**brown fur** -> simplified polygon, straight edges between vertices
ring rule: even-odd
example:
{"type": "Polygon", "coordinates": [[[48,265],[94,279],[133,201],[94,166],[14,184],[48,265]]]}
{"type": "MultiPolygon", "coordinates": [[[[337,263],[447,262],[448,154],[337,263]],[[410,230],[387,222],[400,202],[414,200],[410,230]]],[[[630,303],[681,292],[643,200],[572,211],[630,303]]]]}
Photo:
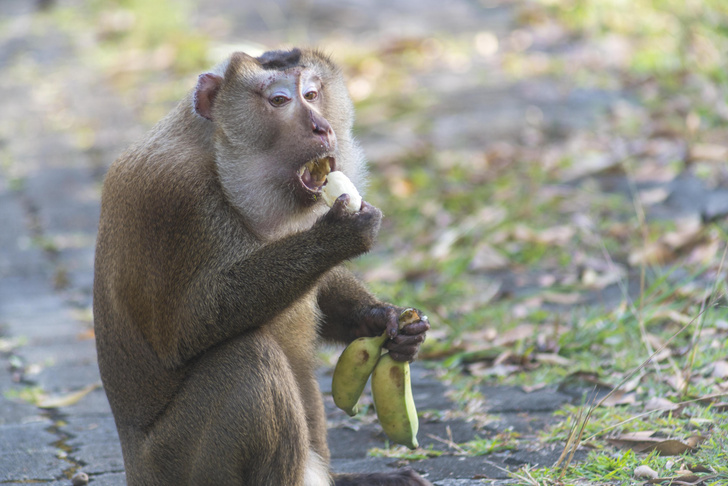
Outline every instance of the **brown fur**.
{"type": "MultiPolygon", "coordinates": [[[[316,344],[319,336],[345,343],[360,335],[372,335],[397,328],[390,318],[396,308],[379,302],[339,264],[370,249],[378,230],[381,213],[366,203],[359,214],[348,215],[340,201],[329,211],[319,202],[300,195],[292,175],[303,163],[324,153],[334,155],[337,167],[362,186],[365,173],[362,154],[351,135],[352,109],[339,69],[317,51],[272,51],[257,59],[238,52],[214,72],[201,76],[199,86],[140,142],[113,163],[105,180],[95,266],[94,315],[100,371],[121,439],[128,485],[240,485],[303,486],[317,454],[326,465],[329,459],[322,399],[314,376],[316,344]],[[261,93],[276,81],[299,89],[315,85],[320,95],[314,105],[295,95],[285,109],[273,108],[261,93]]],[[[393,338],[390,347],[412,360],[429,324],[420,322],[399,345],[393,338]]],[[[379,475],[386,485],[428,485],[419,476],[407,474],[379,475]]],[[[336,484],[369,484],[364,477],[340,476],[336,484]]]]}

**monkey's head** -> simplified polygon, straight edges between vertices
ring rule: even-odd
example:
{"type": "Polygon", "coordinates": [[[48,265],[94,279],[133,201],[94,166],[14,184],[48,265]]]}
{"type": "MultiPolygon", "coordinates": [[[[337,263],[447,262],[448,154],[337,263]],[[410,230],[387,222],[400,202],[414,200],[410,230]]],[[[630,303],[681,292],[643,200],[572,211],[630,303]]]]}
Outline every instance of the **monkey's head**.
{"type": "Polygon", "coordinates": [[[322,201],[321,189],[330,170],[343,171],[359,187],[365,183],[365,166],[362,153],[352,136],[353,108],[340,70],[328,57],[317,51],[293,49],[289,51],[269,51],[256,58],[243,53],[236,53],[213,72],[201,74],[192,99],[195,111],[204,123],[212,125],[217,170],[226,195],[263,237],[306,227],[327,210],[322,201]]]}

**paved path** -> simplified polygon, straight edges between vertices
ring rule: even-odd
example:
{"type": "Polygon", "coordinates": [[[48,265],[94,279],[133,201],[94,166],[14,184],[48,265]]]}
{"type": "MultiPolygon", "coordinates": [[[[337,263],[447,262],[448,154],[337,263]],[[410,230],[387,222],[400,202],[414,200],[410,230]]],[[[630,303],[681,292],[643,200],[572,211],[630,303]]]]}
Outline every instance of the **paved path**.
{"type": "MultiPolygon", "coordinates": [[[[16,397],[26,394],[62,395],[99,383],[90,313],[93,252],[99,209],[99,187],[107,166],[124,147],[145,130],[132,109],[103,80],[98,70],[82,62],[75,39],[52,27],[37,33],[31,26],[32,3],[25,0],[8,0],[0,4],[3,27],[0,31],[0,114],[0,336],[0,484],[68,484],[78,470],[88,473],[94,486],[125,484],[118,438],[103,389],[97,387],[75,405],[44,410],[16,397]],[[90,144],[83,139],[84,127],[93,127],[94,138],[90,144]]],[[[478,426],[466,419],[437,419],[458,408],[449,400],[447,387],[421,364],[414,366],[415,399],[420,410],[436,410],[421,425],[420,444],[446,453],[411,464],[439,486],[483,484],[480,479],[506,479],[505,471],[526,464],[552,464],[560,449],[530,450],[526,447],[480,457],[462,457],[446,441],[460,443],[512,428],[527,439],[552,419],[551,412],[574,398],[547,388],[530,394],[514,388],[483,389],[489,398],[480,413],[493,415],[493,422],[478,426]]],[[[223,42],[246,36],[275,46],[294,20],[308,27],[312,43],[336,31],[348,36],[360,36],[363,45],[379,36],[414,36],[434,30],[470,32],[486,29],[501,34],[508,31],[514,14],[506,7],[483,9],[466,0],[452,2],[444,15],[441,1],[381,1],[379,8],[359,10],[366,15],[353,15],[333,1],[308,2],[301,11],[274,27],[263,23],[261,15],[237,2],[214,0],[198,7],[201,20],[214,18],[216,9],[226,7],[233,27],[219,40],[223,42]]],[[[577,116],[587,116],[604,101],[588,102],[582,94],[557,98],[555,85],[476,83],[447,72],[422,80],[448,109],[433,112],[433,142],[441,149],[481,143],[480,134],[495,138],[518,135],[528,106],[539,101],[546,116],[568,125],[577,116]],[[452,90],[453,85],[469,93],[465,98],[452,90]],[[456,101],[468,98],[468,106],[456,101]]],[[[346,418],[326,395],[334,470],[346,472],[383,470],[398,464],[395,459],[367,457],[368,449],[386,444],[377,425],[346,418]]],[[[362,142],[372,156],[393,150],[391,140],[373,134],[362,142]]],[[[330,393],[330,369],[320,371],[323,393],[330,393]]]]}

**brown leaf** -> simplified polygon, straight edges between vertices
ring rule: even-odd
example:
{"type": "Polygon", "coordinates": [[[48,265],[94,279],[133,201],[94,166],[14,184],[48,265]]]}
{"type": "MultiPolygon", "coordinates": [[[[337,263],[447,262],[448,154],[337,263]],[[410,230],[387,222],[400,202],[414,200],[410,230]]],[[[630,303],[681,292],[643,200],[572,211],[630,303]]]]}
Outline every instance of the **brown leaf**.
{"type": "Polygon", "coordinates": [[[63,395],[55,395],[42,397],[36,404],[39,408],[57,408],[70,406],[75,404],[92,391],[100,386],[99,384],[93,384],[85,387],[81,390],[63,395]]]}
{"type": "Polygon", "coordinates": [[[541,363],[548,364],[565,367],[571,364],[571,361],[568,359],[555,353],[536,353],[534,357],[537,362],[541,363]]]}
{"type": "Polygon", "coordinates": [[[657,451],[660,455],[669,456],[674,456],[683,454],[694,449],[694,447],[675,439],[668,439],[649,445],[645,448],[640,450],[639,452],[648,452],[657,451]]]}
{"type": "Polygon", "coordinates": [[[635,392],[628,392],[621,390],[617,390],[602,402],[602,405],[606,407],[612,407],[626,405],[634,405],[637,401],[637,396],[635,392]]]}
{"type": "Polygon", "coordinates": [[[641,248],[637,248],[630,252],[628,259],[629,264],[634,267],[642,265],[647,265],[660,264],[668,262],[674,258],[674,253],[663,243],[658,241],[641,248]]]}
{"type": "Polygon", "coordinates": [[[621,281],[626,275],[626,271],[620,267],[615,267],[615,268],[602,272],[598,272],[594,269],[588,268],[583,271],[581,278],[582,283],[589,288],[594,289],[603,289],[610,285],[621,281]]]}
{"type": "Polygon", "coordinates": [[[661,203],[665,201],[670,195],[670,191],[663,187],[656,187],[658,188],[644,189],[639,191],[638,196],[640,203],[645,206],[649,206],[661,203]]]}
{"type": "Polygon", "coordinates": [[[635,450],[635,451],[640,452],[655,443],[656,439],[651,438],[655,431],[641,431],[638,432],[622,434],[617,437],[609,438],[606,440],[617,447],[635,450]]]}
{"type": "Polygon", "coordinates": [[[726,162],[728,159],[728,147],[721,145],[703,143],[705,144],[696,144],[691,147],[689,155],[691,160],[700,160],[707,161],[726,162]]]}
{"type": "Polygon", "coordinates": [[[677,250],[689,245],[697,241],[701,234],[703,224],[699,216],[682,218],[676,220],[677,230],[666,233],[661,239],[668,246],[673,250],[677,250]]]}
{"type": "Polygon", "coordinates": [[[712,406],[711,409],[716,411],[719,412],[723,412],[728,411],[728,402],[720,402],[722,403],[717,403],[712,406]]]}
{"type": "Polygon", "coordinates": [[[637,478],[643,477],[650,478],[656,478],[659,476],[658,473],[648,466],[646,465],[642,465],[634,468],[633,476],[637,478]]]}
{"type": "Polygon", "coordinates": [[[507,267],[509,264],[509,260],[504,255],[494,248],[486,243],[481,243],[476,249],[473,258],[470,263],[470,269],[476,271],[489,271],[501,269],[507,267]]]}
{"type": "Polygon", "coordinates": [[[513,344],[519,341],[521,341],[533,336],[535,332],[535,326],[531,324],[520,324],[515,328],[504,332],[499,335],[498,339],[496,339],[495,344],[501,346],[513,344]]]}
{"type": "Polygon", "coordinates": [[[509,365],[503,364],[492,366],[486,363],[481,362],[479,363],[474,363],[468,366],[468,370],[471,375],[477,377],[491,377],[495,376],[500,377],[507,376],[520,370],[522,367],[515,365],[509,365]]]}
{"type": "Polygon", "coordinates": [[[665,398],[659,397],[653,397],[646,402],[644,407],[644,411],[649,411],[658,410],[671,411],[680,408],[680,406],[665,398]]]}
{"type": "Polygon", "coordinates": [[[83,331],[77,335],[77,339],[80,340],[90,340],[95,339],[95,333],[93,328],[88,328],[83,331]]]}
{"type": "Polygon", "coordinates": [[[694,435],[686,439],[685,438],[685,443],[694,448],[698,446],[703,442],[705,441],[706,437],[705,437],[701,435],[694,435]]]}
{"type": "Polygon", "coordinates": [[[620,167],[620,161],[610,153],[592,153],[583,156],[580,160],[576,161],[574,165],[568,169],[563,171],[561,179],[565,182],[570,182],[587,176],[594,175],[612,170],[620,167]]]}
{"type": "Polygon", "coordinates": [[[719,360],[714,363],[712,374],[713,377],[719,379],[725,379],[728,375],[728,361],[723,360],[719,360]]]}
{"type": "Polygon", "coordinates": [[[544,302],[556,304],[567,305],[572,305],[576,304],[581,301],[582,298],[580,294],[575,292],[570,293],[566,293],[554,292],[547,291],[541,293],[540,296],[544,302]]]}
{"type": "Polygon", "coordinates": [[[571,241],[575,234],[575,228],[570,225],[563,225],[559,226],[556,226],[537,232],[535,236],[535,242],[547,245],[563,246],[564,245],[571,241]]]}

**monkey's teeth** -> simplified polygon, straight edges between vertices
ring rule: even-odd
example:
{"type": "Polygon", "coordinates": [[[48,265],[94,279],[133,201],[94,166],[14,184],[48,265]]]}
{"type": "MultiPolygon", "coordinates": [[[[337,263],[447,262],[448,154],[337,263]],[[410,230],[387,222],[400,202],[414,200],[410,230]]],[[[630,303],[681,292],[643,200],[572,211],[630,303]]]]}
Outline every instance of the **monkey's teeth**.
{"type": "Polygon", "coordinates": [[[306,186],[312,189],[318,190],[326,181],[326,177],[331,170],[330,157],[324,157],[311,160],[302,166],[299,170],[299,175],[306,186]]]}

